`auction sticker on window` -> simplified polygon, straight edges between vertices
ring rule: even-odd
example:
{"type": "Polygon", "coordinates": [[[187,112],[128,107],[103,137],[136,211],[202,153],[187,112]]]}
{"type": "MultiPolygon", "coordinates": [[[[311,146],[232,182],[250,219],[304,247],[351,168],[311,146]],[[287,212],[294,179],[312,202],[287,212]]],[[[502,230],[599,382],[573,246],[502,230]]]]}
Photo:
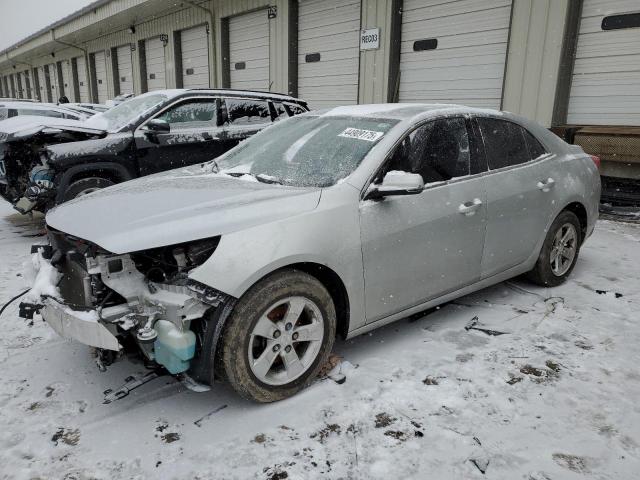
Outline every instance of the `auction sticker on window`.
{"type": "Polygon", "coordinates": [[[341,133],[337,136],[350,138],[354,138],[371,142],[374,142],[383,136],[384,132],[381,132],[368,130],[353,128],[347,128],[341,133]]]}

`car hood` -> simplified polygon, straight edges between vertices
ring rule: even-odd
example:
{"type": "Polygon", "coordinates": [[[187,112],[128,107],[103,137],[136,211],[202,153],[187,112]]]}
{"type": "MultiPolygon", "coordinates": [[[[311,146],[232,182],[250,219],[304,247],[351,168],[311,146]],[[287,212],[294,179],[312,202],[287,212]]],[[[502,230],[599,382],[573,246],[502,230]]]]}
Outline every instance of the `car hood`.
{"type": "Polygon", "coordinates": [[[205,167],[196,167],[174,170],[117,185],[68,202],[50,211],[45,218],[49,227],[91,242],[111,252],[121,254],[196,240],[220,235],[301,214],[315,209],[319,202],[321,188],[299,188],[259,183],[249,176],[237,178],[221,174],[205,173],[210,166],[205,167]]]}
{"type": "Polygon", "coordinates": [[[104,130],[89,127],[82,121],[49,117],[33,116],[18,116],[0,121],[0,133],[3,133],[6,141],[14,139],[27,137],[38,133],[46,129],[59,130],[63,130],[75,132],[81,132],[93,134],[103,134],[104,130]]]}

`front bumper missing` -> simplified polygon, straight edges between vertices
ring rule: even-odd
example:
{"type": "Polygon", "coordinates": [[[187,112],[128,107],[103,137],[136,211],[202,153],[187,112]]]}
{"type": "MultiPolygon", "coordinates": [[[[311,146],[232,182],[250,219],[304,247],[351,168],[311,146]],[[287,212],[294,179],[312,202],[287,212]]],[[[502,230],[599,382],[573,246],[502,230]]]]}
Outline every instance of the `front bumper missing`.
{"type": "Polygon", "coordinates": [[[64,338],[78,341],[84,344],[98,348],[109,350],[118,351],[122,348],[116,336],[104,325],[99,320],[95,311],[86,312],[84,311],[76,311],[52,299],[46,299],[41,310],[42,317],[51,327],[59,335],[64,338]]]}

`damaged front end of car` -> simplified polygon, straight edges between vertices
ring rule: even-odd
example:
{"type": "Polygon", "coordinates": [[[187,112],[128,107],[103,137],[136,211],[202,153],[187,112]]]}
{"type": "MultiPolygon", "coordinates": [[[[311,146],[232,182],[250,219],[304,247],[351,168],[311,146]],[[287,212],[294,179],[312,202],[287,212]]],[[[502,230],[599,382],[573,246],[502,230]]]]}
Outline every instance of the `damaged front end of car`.
{"type": "Polygon", "coordinates": [[[45,146],[73,142],[100,137],[104,132],[88,129],[54,128],[38,127],[27,131],[16,132],[9,134],[0,132],[0,196],[13,205],[16,210],[23,214],[38,211],[44,212],[55,203],[56,191],[56,173],[48,160],[45,146]]]}
{"type": "Polygon", "coordinates": [[[217,307],[229,300],[228,296],[189,278],[188,272],[206,261],[216,249],[221,237],[217,237],[127,254],[112,254],[91,243],[57,231],[49,229],[50,246],[33,246],[33,262],[37,270],[32,290],[20,307],[21,316],[28,317],[39,312],[44,320],[62,337],[75,340],[98,349],[100,360],[106,363],[133,347],[142,355],[147,365],[164,367],[170,374],[180,374],[189,370],[202,350],[207,319],[217,307]]]}

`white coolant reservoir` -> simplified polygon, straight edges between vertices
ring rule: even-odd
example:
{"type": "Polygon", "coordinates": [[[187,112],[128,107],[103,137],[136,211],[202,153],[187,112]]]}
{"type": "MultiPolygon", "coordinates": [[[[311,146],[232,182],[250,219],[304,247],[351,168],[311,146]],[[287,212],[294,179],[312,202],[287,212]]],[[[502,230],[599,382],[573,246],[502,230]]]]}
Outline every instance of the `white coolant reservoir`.
{"type": "Polygon", "coordinates": [[[176,374],[188,370],[190,364],[190,360],[194,357],[196,337],[194,333],[190,330],[180,331],[173,323],[163,320],[159,320],[155,323],[154,328],[158,335],[154,345],[154,352],[156,362],[162,365],[172,374],[176,374]]]}

